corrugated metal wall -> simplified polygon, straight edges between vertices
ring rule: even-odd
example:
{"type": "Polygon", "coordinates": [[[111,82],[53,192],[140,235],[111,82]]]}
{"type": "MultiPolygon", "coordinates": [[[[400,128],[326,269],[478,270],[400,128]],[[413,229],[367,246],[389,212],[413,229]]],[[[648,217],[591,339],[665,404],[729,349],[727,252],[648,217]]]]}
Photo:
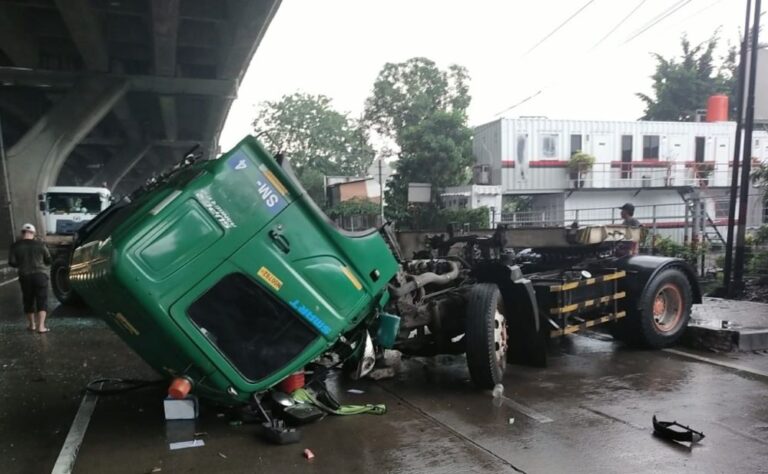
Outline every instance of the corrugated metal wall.
{"type": "Polygon", "coordinates": [[[473,152],[476,159],[476,164],[486,164],[491,166],[491,185],[500,185],[502,180],[501,159],[501,131],[498,120],[490,123],[479,126],[474,129],[473,144],[473,152]]]}

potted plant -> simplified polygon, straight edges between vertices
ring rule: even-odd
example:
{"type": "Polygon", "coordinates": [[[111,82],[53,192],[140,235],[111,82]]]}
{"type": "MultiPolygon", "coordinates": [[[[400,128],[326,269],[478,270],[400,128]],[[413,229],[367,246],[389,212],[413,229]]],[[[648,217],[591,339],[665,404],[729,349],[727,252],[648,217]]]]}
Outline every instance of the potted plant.
{"type": "Polygon", "coordinates": [[[700,185],[706,187],[709,183],[709,178],[713,172],[715,168],[715,163],[702,162],[704,163],[696,163],[695,168],[695,175],[698,180],[700,185]]]}
{"type": "Polygon", "coordinates": [[[571,178],[575,180],[575,187],[579,188],[583,187],[585,177],[593,167],[595,162],[594,156],[588,154],[580,151],[571,156],[568,166],[571,176],[571,178]]]}

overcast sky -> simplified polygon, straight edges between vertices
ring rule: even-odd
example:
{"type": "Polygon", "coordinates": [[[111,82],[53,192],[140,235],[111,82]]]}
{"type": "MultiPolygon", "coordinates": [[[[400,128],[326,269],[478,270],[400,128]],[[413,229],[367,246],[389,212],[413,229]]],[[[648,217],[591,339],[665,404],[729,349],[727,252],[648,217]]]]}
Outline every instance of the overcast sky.
{"type": "Polygon", "coordinates": [[[649,92],[654,65],[651,51],[667,56],[679,54],[679,37],[685,32],[693,44],[707,40],[719,27],[723,54],[727,43],[737,43],[747,0],[463,0],[390,0],[386,2],[370,0],[283,0],[244,78],[220,139],[224,152],[250,131],[257,104],[299,91],[330,96],[336,109],[359,116],[382,64],[424,55],[443,67],[453,63],[465,66],[471,77],[470,125],[477,125],[505,116],[535,115],[571,119],[636,120],[644,109],[634,92],[649,92]],[[674,5],[681,6],[673,14],[630,41],[633,36],[674,5]],[[587,6],[555,34],[536,47],[541,40],[588,2],[587,6]],[[535,97],[499,116],[499,113],[531,96],[535,97]],[[634,13],[601,43],[600,41],[635,9],[634,13]]]}

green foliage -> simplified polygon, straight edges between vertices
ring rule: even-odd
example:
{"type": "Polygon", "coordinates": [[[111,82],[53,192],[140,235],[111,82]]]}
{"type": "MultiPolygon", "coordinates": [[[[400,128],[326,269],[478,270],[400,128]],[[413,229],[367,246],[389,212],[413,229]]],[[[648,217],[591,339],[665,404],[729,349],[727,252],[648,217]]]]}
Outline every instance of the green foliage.
{"type": "MultiPolygon", "coordinates": [[[[695,248],[691,246],[687,246],[673,241],[670,237],[664,237],[659,235],[655,235],[654,246],[654,254],[657,255],[680,258],[691,264],[696,264],[699,258],[707,252],[706,246],[701,244],[695,248]]],[[[654,236],[650,235],[646,239],[646,243],[650,243],[654,236]]]]}
{"type": "Polygon", "coordinates": [[[756,230],[752,237],[755,245],[768,244],[768,224],[764,224],[756,230]]]}
{"type": "Polygon", "coordinates": [[[754,252],[748,264],[748,269],[751,273],[755,274],[764,275],[768,275],[768,251],[754,252]]]}
{"type": "Polygon", "coordinates": [[[754,183],[760,186],[765,190],[768,191],[768,164],[764,163],[756,167],[752,172],[751,178],[754,183]]]}
{"type": "Polygon", "coordinates": [[[437,230],[446,228],[448,224],[453,223],[462,226],[465,224],[469,224],[471,230],[486,229],[490,228],[489,210],[486,206],[474,209],[441,209],[438,213],[432,228],[437,230]]]}
{"type": "Polygon", "coordinates": [[[394,166],[396,174],[390,179],[385,193],[386,217],[400,223],[413,219],[407,201],[408,183],[424,182],[432,184],[433,206],[421,206],[418,210],[436,215],[436,197],[444,187],[468,183],[469,169],[473,162],[471,145],[472,133],[467,126],[466,110],[470,102],[468,83],[469,77],[465,68],[455,65],[450,66],[446,71],[440,70],[433,61],[425,58],[413,58],[401,63],[387,63],[380,72],[375,82],[372,96],[367,99],[364,116],[364,121],[372,130],[395,143],[400,150],[399,157],[394,166]]]}
{"type": "Polygon", "coordinates": [[[375,81],[372,96],[367,99],[365,107],[364,120],[378,133],[393,140],[400,145],[401,135],[409,128],[419,124],[436,112],[455,112],[466,119],[466,111],[471,99],[468,92],[469,77],[465,68],[452,64],[447,71],[441,71],[432,60],[421,57],[415,57],[401,63],[386,63],[375,81]]]}
{"type": "Polygon", "coordinates": [[[465,124],[465,119],[456,113],[436,112],[419,123],[402,132],[400,158],[393,164],[396,174],[392,176],[385,192],[387,207],[387,218],[399,221],[407,216],[407,195],[408,183],[424,182],[432,184],[433,203],[437,195],[444,187],[465,184],[469,179],[469,168],[473,162],[471,143],[471,131],[465,124]]]}
{"type": "Polygon", "coordinates": [[[447,228],[448,224],[452,224],[462,227],[466,224],[469,224],[471,230],[484,229],[488,229],[490,225],[489,210],[486,206],[474,209],[455,209],[451,208],[439,209],[433,204],[412,204],[407,207],[407,211],[398,222],[399,229],[422,230],[442,231],[447,228]]]}
{"type": "Polygon", "coordinates": [[[736,50],[732,46],[722,61],[720,66],[716,68],[714,53],[719,40],[716,32],[709,40],[694,47],[684,35],[681,39],[682,53],[680,58],[665,58],[658,54],[653,54],[657,62],[655,73],[651,77],[653,81],[653,97],[640,93],[636,94],[646,105],[643,120],[694,121],[696,110],[704,108],[709,96],[719,93],[728,93],[734,102],[736,78],[736,50]]]}
{"type": "Polygon", "coordinates": [[[379,213],[380,209],[380,205],[377,203],[367,199],[355,197],[355,198],[340,202],[328,210],[327,214],[332,218],[363,215],[375,215],[379,213]]]}
{"type": "Polygon", "coordinates": [[[258,132],[265,131],[280,151],[286,153],[297,176],[312,198],[320,205],[324,204],[324,175],[360,176],[365,174],[373,160],[375,152],[368,142],[367,132],[357,121],[333,109],[330,99],[325,96],[300,93],[283,96],[279,101],[267,101],[262,104],[253,123],[254,130],[258,132]]]}
{"type": "Polygon", "coordinates": [[[572,172],[585,172],[590,170],[594,165],[595,161],[595,157],[589,154],[579,151],[571,156],[568,163],[569,170],[572,172]]]}
{"type": "Polygon", "coordinates": [[[503,195],[502,213],[509,214],[516,212],[527,212],[532,210],[533,197],[529,195],[503,195]]]}

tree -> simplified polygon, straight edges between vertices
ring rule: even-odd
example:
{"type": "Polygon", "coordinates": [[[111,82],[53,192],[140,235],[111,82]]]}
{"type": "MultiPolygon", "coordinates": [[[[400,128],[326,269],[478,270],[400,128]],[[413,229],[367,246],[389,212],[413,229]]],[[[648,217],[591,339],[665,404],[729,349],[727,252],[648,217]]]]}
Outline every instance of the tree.
{"type": "Polygon", "coordinates": [[[368,142],[367,132],[357,121],[333,109],[330,98],[322,95],[314,95],[302,93],[295,93],[283,96],[279,101],[268,101],[262,104],[253,123],[254,129],[258,132],[264,131],[279,150],[285,153],[290,160],[293,169],[310,196],[320,205],[324,205],[324,175],[364,176],[374,157],[375,152],[368,142]]]}
{"type": "Polygon", "coordinates": [[[364,120],[373,131],[396,144],[399,151],[399,158],[394,165],[396,174],[391,178],[385,192],[387,217],[403,224],[425,216],[411,216],[407,201],[408,182],[426,182],[432,184],[433,201],[431,205],[419,207],[419,211],[436,212],[435,198],[443,187],[466,183],[469,176],[469,168],[473,161],[471,146],[472,132],[466,125],[467,119],[466,111],[471,99],[469,95],[469,77],[465,68],[454,64],[445,71],[439,69],[432,60],[424,58],[414,58],[402,63],[386,63],[374,83],[373,94],[366,101],[364,120]]]}
{"type": "Polygon", "coordinates": [[[735,97],[736,70],[736,48],[730,47],[720,66],[716,68],[714,55],[719,39],[716,33],[707,41],[696,46],[691,46],[690,42],[684,35],[681,39],[682,54],[679,59],[673,58],[668,59],[658,54],[652,55],[657,59],[656,71],[651,77],[653,81],[653,97],[640,93],[636,94],[646,105],[643,120],[694,121],[696,110],[705,107],[708,97],[718,93],[725,93],[735,97]]]}
{"type": "Polygon", "coordinates": [[[417,125],[435,112],[455,112],[464,118],[471,99],[468,86],[469,78],[466,68],[453,64],[445,71],[441,71],[432,60],[418,56],[402,63],[386,63],[374,83],[373,95],[366,100],[364,120],[377,133],[393,140],[399,145],[402,133],[410,127],[417,125]]]}

